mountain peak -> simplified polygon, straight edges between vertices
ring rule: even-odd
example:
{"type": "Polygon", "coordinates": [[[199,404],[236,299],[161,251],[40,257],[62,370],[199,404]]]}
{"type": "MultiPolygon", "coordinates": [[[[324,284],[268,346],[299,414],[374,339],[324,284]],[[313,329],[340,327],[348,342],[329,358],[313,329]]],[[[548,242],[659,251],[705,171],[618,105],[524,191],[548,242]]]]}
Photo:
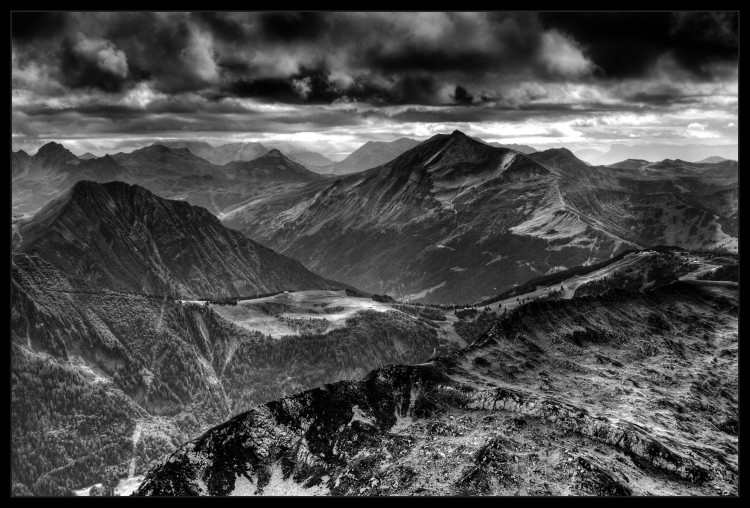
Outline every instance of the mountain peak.
{"type": "Polygon", "coordinates": [[[109,168],[124,169],[120,163],[116,161],[113,157],[108,154],[103,155],[105,156],[99,158],[83,159],[80,164],[80,167],[92,167],[101,168],[109,168]]]}
{"type": "Polygon", "coordinates": [[[54,142],[50,142],[40,147],[36,155],[46,157],[64,154],[69,154],[74,156],[70,151],[61,144],[54,142]]]}
{"type": "Polygon", "coordinates": [[[454,130],[450,135],[450,137],[455,138],[468,137],[466,134],[459,130],[454,130]]]}
{"type": "Polygon", "coordinates": [[[154,144],[147,146],[137,150],[136,151],[148,153],[149,152],[155,152],[159,153],[168,152],[174,151],[174,149],[166,145],[159,143],[154,143],[154,144]]]}
{"type": "Polygon", "coordinates": [[[699,161],[697,162],[700,163],[716,163],[728,161],[729,159],[719,156],[711,156],[706,158],[699,161]]]}
{"type": "Polygon", "coordinates": [[[575,157],[575,156],[569,149],[562,147],[558,148],[552,148],[545,151],[548,152],[552,154],[556,154],[575,157]]]}
{"type": "Polygon", "coordinates": [[[182,152],[189,151],[189,149],[183,146],[173,146],[170,144],[164,143],[154,143],[154,144],[146,146],[140,149],[145,151],[168,152],[182,152]]]}
{"type": "Polygon", "coordinates": [[[559,148],[552,148],[531,154],[534,157],[544,160],[549,160],[554,159],[558,161],[566,161],[585,164],[568,149],[563,147],[559,148]]]}
{"type": "Polygon", "coordinates": [[[279,150],[275,148],[271,148],[268,152],[261,156],[264,157],[285,157],[283,153],[279,150]]]}
{"type": "Polygon", "coordinates": [[[554,148],[529,154],[526,156],[535,161],[548,168],[554,168],[566,172],[571,172],[578,174],[589,171],[589,165],[574,155],[571,151],[566,148],[554,148]]]}
{"type": "Polygon", "coordinates": [[[311,171],[295,160],[290,158],[279,150],[275,148],[251,160],[234,161],[227,164],[226,169],[234,178],[251,179],[262,181],[308,181],[322,179],[320,175],[311,171]]]}
{"type": "Polygon", "coordinates": [[[308,271],[298,262],[277,253],[222,225],[218,218],[204,208],[192,205],[186,201],[165,199],[140,186],[117,181],[100,184],[89,180],[78,181],[67,193],[45,205],[22,229],[22,242],[18,252],[38,255],[52,262],[58,269],[105,288],[167,295],[177,289],[194,296],[234,296],[282,290],[323,289],[338,289],[339,284],[330,282],[308,271]]]}
{"type": "Polygon", "coordinates": [[[133,185],[120,181],[113,181],[105,183],[100,183],[90,180],[80,180],[73,185],[70,190],[69,193],[71,197],[83,196],[87,194],[104,192],[109,193],[113,191],[120,193],[129,191],[151,193],[151,192],[144,188],[137,185],[133,185]]]}
{"type": "Polygon", "coordinates": [[[90,190],[99,188],[101,185],[93,181],[87,180],[80,180],[74,184],[71,188],[69,192],[71,196],[78,195],[86,192],[90,190]]]}

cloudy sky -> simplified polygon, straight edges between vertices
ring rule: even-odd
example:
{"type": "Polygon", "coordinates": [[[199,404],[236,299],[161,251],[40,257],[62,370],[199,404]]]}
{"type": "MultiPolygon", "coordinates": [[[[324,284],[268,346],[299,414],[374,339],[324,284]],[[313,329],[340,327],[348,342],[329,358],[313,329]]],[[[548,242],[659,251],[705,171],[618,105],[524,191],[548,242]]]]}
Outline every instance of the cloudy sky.
{"type": "Polygon", "coordinates": [[[14,147],[32,151],[49,140],[59,141],[78,153],[128,150],[162,138],[201,138],[215,145],[230,141],[295,142],[326,155],[349,152],[368,140],[391,140],[404,136],[420,139],[457,129],[489,141],[529,144],[538,148],[557,147],[606,149],[611,144],[664,143],[737,144],[738,114],[738,14],[722,12],[688,13],[443,13],[17,13],[12,13],[12,134],[14,147]]]}

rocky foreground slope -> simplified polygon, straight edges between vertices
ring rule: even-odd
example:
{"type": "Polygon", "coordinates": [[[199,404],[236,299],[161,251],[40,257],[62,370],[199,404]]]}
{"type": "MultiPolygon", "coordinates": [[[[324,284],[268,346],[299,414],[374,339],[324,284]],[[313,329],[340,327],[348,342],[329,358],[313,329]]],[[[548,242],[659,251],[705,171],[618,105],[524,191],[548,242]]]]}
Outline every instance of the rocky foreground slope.
{"type": "Polygon", "coordinates": [[[564,299],[532,301],[513,310],[470,346],[419,365],[391,365],[374,370],[361,381],[335,383],[272,402],[239,415],[185,445],[150,471],[136,495],[450,495],[454,494],[533,495],[737,495],[738,489],[738,290],[736,280],[689,280],[722,278],[718,270],[702,273],[699,268],[677,280],[665,275],[647,286],[618,289],[617,282],[590,295],[564,299]]]}

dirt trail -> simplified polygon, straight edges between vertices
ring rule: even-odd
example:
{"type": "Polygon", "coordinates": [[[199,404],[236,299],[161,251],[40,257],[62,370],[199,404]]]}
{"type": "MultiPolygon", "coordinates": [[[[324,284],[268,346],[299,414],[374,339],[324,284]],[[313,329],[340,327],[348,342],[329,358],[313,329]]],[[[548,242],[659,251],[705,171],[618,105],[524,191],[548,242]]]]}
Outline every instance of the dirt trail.
{"type": "Polygon", "coordinates": [[[135,474],[136,463],[137,459],[137,446],[140,440],[142,429],[140,422],[138,422],[135,427],[134,432],[132,436],[133,450],[133,454],[130,463],[128,473],[128,479],[132,479],[135,474]]]}

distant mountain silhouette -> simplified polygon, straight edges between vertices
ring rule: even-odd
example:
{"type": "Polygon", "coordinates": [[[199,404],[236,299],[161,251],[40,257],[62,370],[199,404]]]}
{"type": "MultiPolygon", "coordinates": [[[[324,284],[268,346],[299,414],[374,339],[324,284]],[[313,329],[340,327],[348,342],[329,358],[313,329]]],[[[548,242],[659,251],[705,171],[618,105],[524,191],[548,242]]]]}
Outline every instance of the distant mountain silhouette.
{"type": "Polygon", "coordinates": [[[630,146],[626,145],[613,144],[607,152],[596,153],[590,149],[578,151],[577,154],[587,162],[596,165],[609,165],[628,159],[644,159],[652,162],[669,158],[695,162],[701,161],[711,156],[720,156],[724,158],[736,160],[738,156],[738,145],[701,145],[697,144],[679,145],[672,145],[651,143],[630,146]]]}
{"type": "Polygon", "coordinates": [[[312,151],[288,151],[287,154],[289,158],[307,167],[318,166],[322,167],[334,164],[334,162],[323,155],[312,151]]]}
{"type": "Polygon", "coordinates": [[[380,165],[386,163],[420,143],[418,141],[408,138],[400,138],[391,142],[383,142],[369,141],[353,152],[343,160],[324,168],[319,169],[320,173],[339,175],[360,172],[380,165]]]}
{"type": "Polygon", "coordinates": [[[718,156],[711,156],[697,162],[702,163],[718,163],[727,161],[728,159],[718,156]]]}
{"type": "Polygon", "coordinates": [[[194,154],[216,165],[223,165],[235,161],[243,161],[252,160],[262,155],[268,151],[267,147],[260,143],[250,142],[238,142],[225,144],[215,147],[205,142],[200,141],[166,140],[153,143],[174,148],[185,148],[189,150],[194,154]]]}

